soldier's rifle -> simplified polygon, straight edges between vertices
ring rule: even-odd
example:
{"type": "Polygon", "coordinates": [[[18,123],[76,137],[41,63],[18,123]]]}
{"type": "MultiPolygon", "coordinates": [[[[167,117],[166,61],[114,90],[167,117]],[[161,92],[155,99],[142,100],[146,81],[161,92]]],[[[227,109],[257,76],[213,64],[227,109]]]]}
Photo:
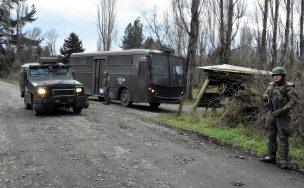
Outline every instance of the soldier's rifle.
{"type": "MultiPolygon", "coordinates": [[[[272,111],[273,112],[277,110],[276,108],[276,104],[274,99],[272,98],[274,97],[269,97],[269,99],[268,103],[270,103],[272,111]]],[[[283,135],[281,133],[280,125],[279,122],[278,117],[275,117],[275,123],[279,136],[283,135]]]]}

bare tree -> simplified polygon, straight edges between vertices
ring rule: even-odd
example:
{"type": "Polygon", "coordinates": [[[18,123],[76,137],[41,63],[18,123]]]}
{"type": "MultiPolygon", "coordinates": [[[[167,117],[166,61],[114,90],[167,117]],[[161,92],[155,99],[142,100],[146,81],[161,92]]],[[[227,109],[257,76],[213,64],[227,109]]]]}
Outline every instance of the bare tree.
{"type": "Polygon", "coordinates": [[[56,56],[56,42],[59,36],[58,35],[54,27],[53,29],[50,29],[49,32],[48,30],[44,36],[46,44],[48,47],[50,51],[51,56],[56,56]]]}
{"type": "Polygon", "coordinates": [[[97,22],[98,38],[98,42],[97,47],[98,51],[108,51],[111,49],[113,40],[115,39],[116,32],[115,31],[116,10],[116,0],[100,0],[100,7],[99,5],[97,11],[98,17],[97,22]]]}
{"type": "Polygon", "coordinates": [[[218,15],[219,33],[220,45],[219,49],[220,63],[224,63],[228,64],[230,63],[231,49],[232,42],[234,41],[237,34],[239,30],[241,23],[241,18],[245,15],[246,5],[244,0],[230,0],[226,1],[222,0],[218,0],[216,1],[211,1],[215,15],[218,15]]]}
{"type": "Polygon", "coordinates": [[[37,27],[35,27],[31,29],[26,31],[26,36],[31,39],[36,40],[41,40],[43,39],[42,35],[42,31],[41,28],[37,27]]]}
{"type": "Polygon", "coordinates": [[[177,54],[181,55],[186,56],[187,51],[188,35],[184,28],[183,28],[181,23],[181,19],[179,19],[178,9],[176,3],[176,1],[171,1],[171,10],[172,18],[170,21],[169,16],[165,16],[164,21],[166,29],[167,28],[169,28],[168,31],[166,38],[167,45],[172,47],[175,51],[177,54]]]}
{"type": "Polygon", "coordinates": [[[158,15],[156,7],[154,7],[152,11],[148,12],[145,12],[143,16],[147,24],[148,31],[152,33],[151,34],[155,35],[156,39],[156,42],[158,42],[160,47],[161,46],[162,46],[165,39],[168,34],[170,26],[169,28],[167,24],[166,26],[166,20],[168,17],[168,13],[164,13],[164,23],[161,23],[158,19],[159,15],[158,15]]]}

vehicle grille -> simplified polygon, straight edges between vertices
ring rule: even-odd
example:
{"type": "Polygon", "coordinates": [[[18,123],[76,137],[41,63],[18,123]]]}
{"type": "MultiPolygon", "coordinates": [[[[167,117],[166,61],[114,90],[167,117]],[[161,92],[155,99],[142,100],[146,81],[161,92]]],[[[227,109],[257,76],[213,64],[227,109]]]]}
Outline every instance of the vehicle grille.
{"type": "Polygon", "coordinates": [[[75,93],[74,89],[54,89],[52,90],[53,92],[53,97],[70,96],[74,96],[75,94],[75,93]]]}

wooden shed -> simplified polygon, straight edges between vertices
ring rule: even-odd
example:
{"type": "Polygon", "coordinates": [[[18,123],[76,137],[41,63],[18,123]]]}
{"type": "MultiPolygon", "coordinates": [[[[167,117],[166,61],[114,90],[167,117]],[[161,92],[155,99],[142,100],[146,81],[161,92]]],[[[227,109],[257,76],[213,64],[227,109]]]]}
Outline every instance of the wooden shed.
{"type": "Polygon", "coordinates": [[[205,81],[193,105],[192,110],[194,112],[198,106],[203,107],[209,107],[216,108],[221,106],[220,102],[223,98],[227,97],[231,97],[237,90],[242,89],[242,84],[253,78],[254,76],[261,75],[268,75],[272,72],[267,71],[238,66],[231,65],[227,64],[221,64],[223,65],[206,66],[198,67],[198,69],[202,69],[207,76],[205,81]]]}

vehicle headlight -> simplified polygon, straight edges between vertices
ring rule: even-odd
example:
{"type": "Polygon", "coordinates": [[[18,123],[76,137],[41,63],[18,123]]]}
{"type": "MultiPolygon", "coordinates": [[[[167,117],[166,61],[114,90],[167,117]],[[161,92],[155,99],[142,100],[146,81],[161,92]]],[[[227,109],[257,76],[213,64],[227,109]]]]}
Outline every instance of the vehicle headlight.
{"type": "Polygon", "coordinates": [[[47,91],[46,88],[38,88],[37,91],[38,95],[43,95],[41,96],[46,95],[47,91]]]}
{"type": "Polygon", "coordinates": [[[83,89],[84,88],[77,88],[75,89],[76,93],[80,94],[78,93],[82,93],[83,89]]]}

